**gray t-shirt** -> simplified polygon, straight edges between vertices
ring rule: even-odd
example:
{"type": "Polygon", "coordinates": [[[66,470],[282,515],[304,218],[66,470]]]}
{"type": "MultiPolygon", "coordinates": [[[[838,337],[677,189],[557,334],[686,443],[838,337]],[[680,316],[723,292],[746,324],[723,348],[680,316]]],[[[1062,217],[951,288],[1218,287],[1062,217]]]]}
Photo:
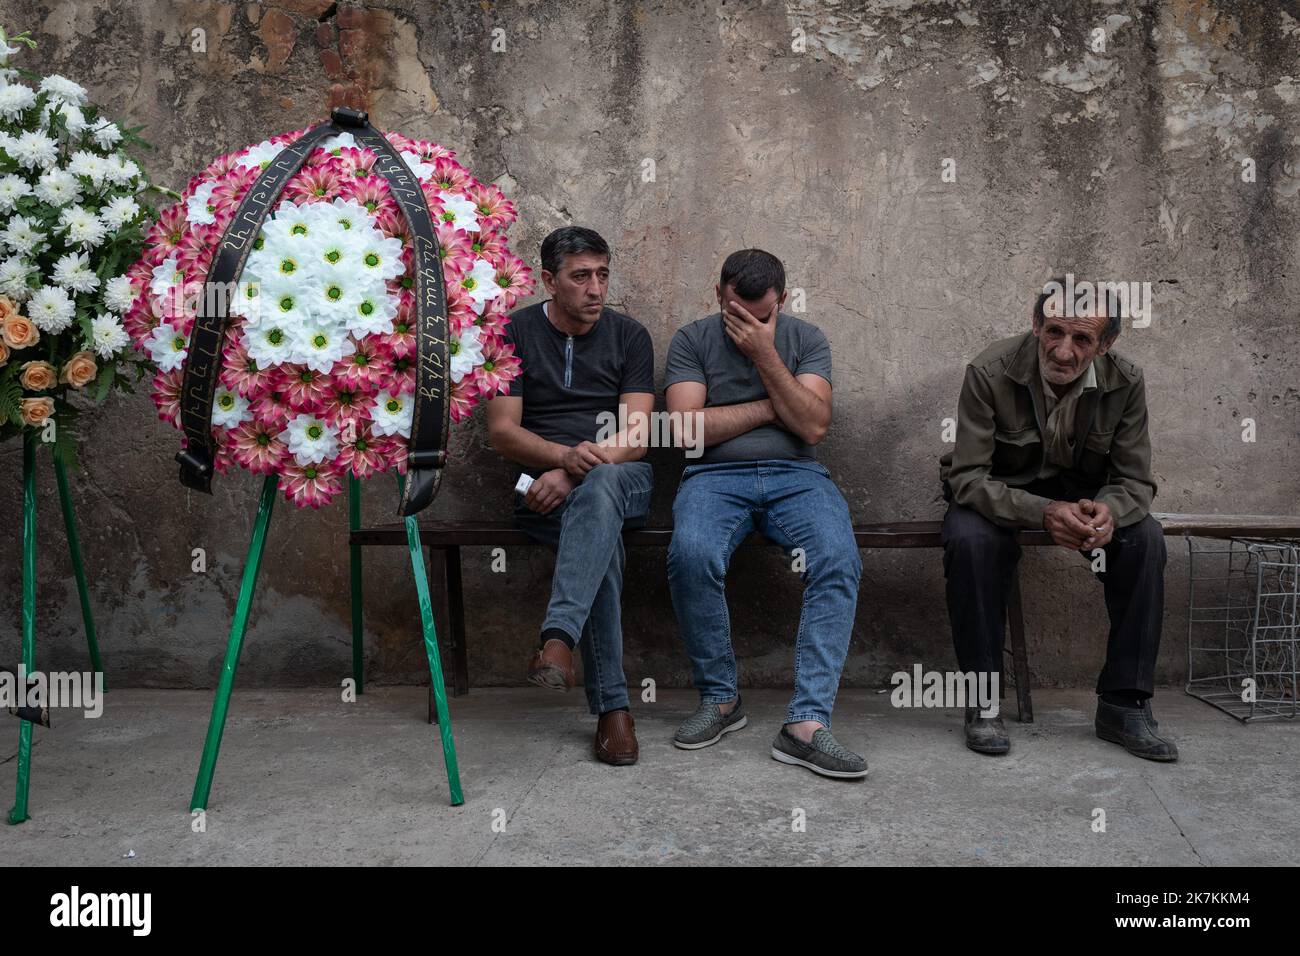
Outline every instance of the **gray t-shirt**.
{"type": "MultiPolygon", "coordinates": [[[[756,367],[727,335],[719,312],[678,329],[668,350],[665,378],[665,389],[679,382],[699,382],[707,387],[705,407],[732,405],[769,398],[756,367]]],[[[778,425],[765,425],[706,449],[698,462],[707,463],[734,461],[816,459],[814,447],[778,425]]],[[[774,339],[777,352],[793,375],[816,374],[831,382],[831,351],[826,337],[815,325],[784,313],[778,313],[774,339]]]]}

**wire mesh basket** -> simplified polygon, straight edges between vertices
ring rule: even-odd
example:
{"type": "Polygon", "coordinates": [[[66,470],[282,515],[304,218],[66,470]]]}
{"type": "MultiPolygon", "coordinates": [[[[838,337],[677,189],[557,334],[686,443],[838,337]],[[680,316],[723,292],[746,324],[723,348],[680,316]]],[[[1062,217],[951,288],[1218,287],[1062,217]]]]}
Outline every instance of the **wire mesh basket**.
{"type": "Polygon", "coordinates": [[[1280,539],[1228,538],[1197,546],[1188,536],[1189,562],[1188,618],[1188,672],[1187,693],[1213,705],[1244,722],[1297,717],[1297,676],[1300,653],[1300,540],[1280,539]]]}

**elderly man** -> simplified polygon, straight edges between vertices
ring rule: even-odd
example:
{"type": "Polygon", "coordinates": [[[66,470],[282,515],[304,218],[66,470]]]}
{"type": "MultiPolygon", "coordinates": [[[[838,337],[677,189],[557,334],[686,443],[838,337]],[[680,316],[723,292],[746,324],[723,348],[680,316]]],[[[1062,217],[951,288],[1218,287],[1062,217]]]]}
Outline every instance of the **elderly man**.
{"type": "Polygon", "coordinates": [[[573,648],[581,649],[589,710],[598,717],[594,748],[596,758],[610,765],[633,765],[639,754],[622,661],[621,600],[625,557],[621,531],[645,523],[653,480],[644,445],[623,432],[601,439],[602,422],[610,416],[623,422],[654,409],[653,348],[649,333],[636,320],[606,307],[611,259],[607,242],[593,230],[569,225],[550,233],[541,245],[542,278],[550,299],[512,313],[507,334],[522,365],[522,375],[511,383],[510,394],[491,399],[487,415],[491,443],[500,454],[519,465],[534,479],[526,494],[517,496],[515,520],[530,536],[557,550],[550,602],[527,673],[530,683],[566,691],[574,684],[573,648]]]}
{"type": "MultiPolygon", "coordinates": [[[[1152,474],[1144,379],[1140,368],[1111,350],[1121,328],[1119,306],[1112,295],[1094,304],[1085,286],[1083,299],[1066,299],[1064,279],[1048,283],[1034,306],[1031,332],[993,343],[967,366],[960,397],[955,448],[941,458],[941,478],[949,505],[942,532],[949,615],[959,664],[967,673],[1001,670],[1005,605],[1020,552],[1015,529],[1046,529],[1056,544],[1083,554],[1102,581],[1110,625],[1105,665],[1097,682],[1096,735],[1146,759],[1169,762],[1178,759],[1175,743],[1160,735],[1150,707],[1163,613],[1163,575],[1166,553],[1161,526],[1148,512],[1157,487],[1152,474]]],[[[995,705],[987,711],[965,710],[966,745],[979,753],[1005,754],[1011,743],[995,705]]]]}

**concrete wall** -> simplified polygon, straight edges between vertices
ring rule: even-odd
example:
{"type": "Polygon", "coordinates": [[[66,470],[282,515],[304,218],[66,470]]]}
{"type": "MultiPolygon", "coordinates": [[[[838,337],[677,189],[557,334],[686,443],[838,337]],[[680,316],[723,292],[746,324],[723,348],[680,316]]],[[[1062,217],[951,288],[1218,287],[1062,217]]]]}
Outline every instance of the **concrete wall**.
{"type": "MultiPolygon", "coordinates": [[[[659,372],[673,330],[707,312],[720,260],[734,248],[756,244],[778,254],[834,348],[837,414],[823,454],[859,521],[938,518],[942,419],[954,415],[963,363],[990,340],[1027,328],[1034,288],[1052,274],[1152,282],[1155,300],[1150,328],[1124,330],[1118,348],[1147,369],[1160,511],[1295,513],[1300,377],[1296,312],[1300,121],[1300,1],[1098,2],[759,2],[351,4],[5,0],[4,26],[32,29],[41,46],[28,62],[78,79],[114,114],[143,124],[157,150],[144,161],[156,180],[178,188],[213,155],[319,120],[330,103],[367,105],[379,126],[443,142],[520,206],[512,243],[531,262],[546,232],[569,221],[598,228],[615,247],[612,301],[651,329],[659,372]],[[1258,441],[1243,443],[1241,420],[1256,420],[1258,441]],[[956,160],[957,182],[941,181],[943,159],[956,160]],[[493,29],[504,29],[506,52],[492,53],[493,29]],[[1242,158],[1254,160],[1255,182],[1242,182],[1242,158]],[[1097,27],[1105,30],[1105,52],[1088,48],[1097,27]],[[655,160],[655,182],[642,182],[644,159],[655,160]]],[[[223,650],[260,482],[244,473],[218,479],[213,499],[185,492],[175,479],[177,437],[142,396],[118,398],[87,417],[77,491],[83,540],[110,681],[161,686],[211,686],[223,650]],[[190,571],[193,547],[209,553],[207,574],[190,571]]],[[[346,511],[342,501],[319,514],[278,507],[239,682],[331,684],[349,672],[346,511]]],[[[952,665],[938,552],[868,552],[846,684],[877,687],[897,667],[952,665]]],[[[1024,562],[1031,659],[1040,682],[1090,685],[1100,665],[1106,630],[1100,590],[1076,556],[1032,551],[1024,562]]],[[[536,551],[510,553],[506,575],[491,574],[486,550],[466,552],[471,675],[476,683],[518,683],[548,596],[550,558],[536,551]]],[[[800,585],[778,554],[738,556],[729,583],[744,681],[780,685],[789,682],[800,585]]],[[[427,680],[406,554],[399,550],[367,552],[367,656],[372,679],[400,683],[427,680]]],[[[625,623],[629,677],[688,683],[665,581],[664,555],[634,552],[628,563],[625,623]]],[[[41,475],[39,662],[45,668],[82,666],[80,622],[48,464],[41,475]]],[[[454,466],[433,511],[439,517],[500,518],[509,506],[512,470],[489,449],[481,412],[453,435],[454,466]]],[[[1,500],[0,659],[18,660],[20,448],[0,448],[1,500]]],[[[1186,546],[1172,540],[1161,681],[1181,680],[1185,666],[1186,546]]],[[[668,521],[678,463],[657,451],[654,520],[668,521]]],[[[393,520],[394,487],[382,480],[366,488],[365,520],[393,520]]]]}

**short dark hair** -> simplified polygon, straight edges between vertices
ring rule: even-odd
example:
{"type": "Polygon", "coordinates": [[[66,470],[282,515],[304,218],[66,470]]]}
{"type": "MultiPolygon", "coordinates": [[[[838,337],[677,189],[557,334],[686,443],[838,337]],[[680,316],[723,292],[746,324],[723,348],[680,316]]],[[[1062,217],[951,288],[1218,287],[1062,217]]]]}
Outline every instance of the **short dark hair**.
{"type": "Polygon", "coordinates": [[[562,268],[564,257],[568,255],[591,252],[611,258],[610,250],[606,241],[594,230],[578,226],[565,226],[551,232],[543,241],[540,248],[542,269],[554,275],[562,268]]]}
{"type": "Polygon", "coordinates": [[[770,289],[774,289],[779,299],[785,290],[785,271],[782,263],[777,257],[761,249],[751,248],[730,253],[722,267],[720,281],[723,287],[731,286],[740,298],[753,301],[760,298],[770,289]]]}
{"type": "MultiPolygon", "coordinates": [[[[1104,301],[1108,321],[1102,332],[1101,342],[1113,341],[1119,335],[1122,325],[1122,311],[1119,296],[1110,288],[1106,288],[1101,297],[1104,301]]],[[[1048,288],[1054,286],[1059,287],[1063,299],[1068,284],[1066,277],[1056,277],[1045,283],[1035,303],[1033,311],[1033,322],[1036,327],[1045,322],[1045,303],[1056,293],[1048,288]]],[[[1081,293],[1076,290],[1076,302],[1081,293]]]]}

